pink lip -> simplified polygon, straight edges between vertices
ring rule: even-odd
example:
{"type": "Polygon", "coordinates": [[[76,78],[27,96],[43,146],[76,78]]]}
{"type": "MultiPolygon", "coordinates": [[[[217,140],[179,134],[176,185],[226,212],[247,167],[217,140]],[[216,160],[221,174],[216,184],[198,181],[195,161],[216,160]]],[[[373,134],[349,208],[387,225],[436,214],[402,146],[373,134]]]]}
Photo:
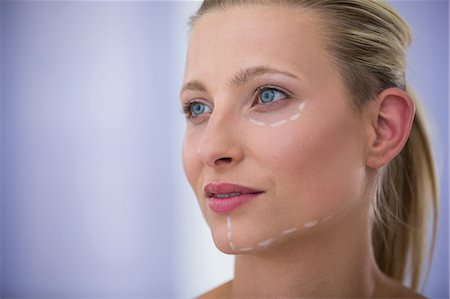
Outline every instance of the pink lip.
{"type": "Polygon", "coordinates": [[[208,199],[208,205],[211,210],[217,213],[227,213],[232,211],[238,208],[244,204],[252,200],[256,197],[264,192],[264,191],[251,188],[239,185],[228,183],[209,183],[204,188],[204,192],[208,199]],[[216,194],[230,194],[233,193],[241,193],[237,195],[226,198],[222,198],[216,197],[216,194]]]}

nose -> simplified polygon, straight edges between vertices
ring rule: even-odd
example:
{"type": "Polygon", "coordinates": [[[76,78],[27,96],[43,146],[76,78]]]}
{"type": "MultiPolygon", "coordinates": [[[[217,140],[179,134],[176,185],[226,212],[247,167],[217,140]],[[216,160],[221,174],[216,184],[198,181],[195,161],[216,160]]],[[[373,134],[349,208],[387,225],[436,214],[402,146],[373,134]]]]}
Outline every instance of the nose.
{"type": "Polygon", "coordinates": [[[239,140],[239,125],[236,120],[231,117],[222,117],[213,113],[209,119],[198,146],[197,153],[201,161],[212,168],[222,168],[239,163],[243,157],[242,144],[239,140]]]}

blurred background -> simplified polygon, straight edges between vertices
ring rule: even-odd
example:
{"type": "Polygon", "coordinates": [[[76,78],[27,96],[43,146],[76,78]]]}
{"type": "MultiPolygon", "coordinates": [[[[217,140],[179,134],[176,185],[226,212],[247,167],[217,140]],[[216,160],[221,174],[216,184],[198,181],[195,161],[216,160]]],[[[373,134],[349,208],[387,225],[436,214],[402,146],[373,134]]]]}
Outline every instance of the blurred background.
{"type": "MultiPolygon", "coordinates": [[[[233,258],[220,253],[214,246],[208,229],[198,209],[196,201],[183,173],[180,154],[185,121],[180,111],[178,95],[182,80],[187,34],[187,19],[200,6],[199,2],[171,1],[106,1],[1,1],[0,5],[1,131],[1,298],[93,298],[98,297],[191,298],[231,278],[233,258]]],[[[408,79],[423,99],[431,121],[441,183],[441,215],[434,261],[424,293],[431,298],[449,298],[448,164],[449,64],[449,2],[445,1],[391,1],[413,28],[416,40],[409,53],[408,79]]]]}

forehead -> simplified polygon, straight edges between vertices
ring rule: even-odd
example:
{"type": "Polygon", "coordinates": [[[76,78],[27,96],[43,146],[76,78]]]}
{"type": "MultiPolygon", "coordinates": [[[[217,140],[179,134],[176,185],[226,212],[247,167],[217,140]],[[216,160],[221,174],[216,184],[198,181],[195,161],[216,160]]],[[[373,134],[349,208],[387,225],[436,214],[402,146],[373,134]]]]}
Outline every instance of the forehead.
{"type": "Polygon", "coordinates": [[[320,20],[315,12],[297,7],[290,6],[258,5],[241,5],[219,10],[214,10],[205,14],[199,19],[192,30],[189,42],[186,64],[185,75],[186,79],[197,77],[217,77],[223,75],[232,76],[227,71],[233,72],[244,67],[250,67],[254,65],[269,65],[276,68],[301,71],[302,73],[317,72],[319,65],[328,55],[324,45],[324,41],[320,28],[320,20]]]}

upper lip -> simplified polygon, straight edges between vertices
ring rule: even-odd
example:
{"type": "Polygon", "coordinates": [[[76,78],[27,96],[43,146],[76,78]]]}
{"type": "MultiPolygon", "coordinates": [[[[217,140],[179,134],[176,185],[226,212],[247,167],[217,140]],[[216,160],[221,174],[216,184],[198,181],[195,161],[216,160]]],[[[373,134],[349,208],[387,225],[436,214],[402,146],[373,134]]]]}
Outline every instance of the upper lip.
{"type": "Polygon", "coordinates": [[[204,192],[207,197],[211,197],[217,194],[223,194],[238,193],[243,194],[256,193],[260,193],[265,191],[261,190],[260,190],[240,185],[229,183],[208,183],[204,188],[204,192]]]}

